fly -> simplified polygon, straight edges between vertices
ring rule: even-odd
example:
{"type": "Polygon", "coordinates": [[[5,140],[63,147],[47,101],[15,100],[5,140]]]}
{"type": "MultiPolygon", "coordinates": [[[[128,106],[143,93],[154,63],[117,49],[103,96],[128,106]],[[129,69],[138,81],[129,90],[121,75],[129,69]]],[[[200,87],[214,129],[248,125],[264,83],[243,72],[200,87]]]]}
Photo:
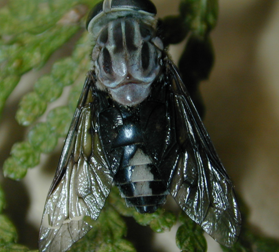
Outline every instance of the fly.
{"type": "Polygon", "coordinates": [[[121,196],[125,199],[127,206],[134,207],[140,213],[153,213],[166,202],[166,197],[170,194],[186,214],[218,242],[226,246],[232,246],[239,236],[241,223],[241,219],[234,192],[233,185],[216,153],[208,134],[174,65],[168,57],[162,41],[156,32],[157,27],[156,8],[150,0],[104,0],[93,8],[88,17],[87,28],[94,41],[92,56],[93,67],[88,73],[63,149],[57,170],[46,201],[40,230],[39,247],[40,251],[66,251],[92,228],[83,217],[88,215],[93,220],[97,219],[114,184],[119,188],[121,196]]]}

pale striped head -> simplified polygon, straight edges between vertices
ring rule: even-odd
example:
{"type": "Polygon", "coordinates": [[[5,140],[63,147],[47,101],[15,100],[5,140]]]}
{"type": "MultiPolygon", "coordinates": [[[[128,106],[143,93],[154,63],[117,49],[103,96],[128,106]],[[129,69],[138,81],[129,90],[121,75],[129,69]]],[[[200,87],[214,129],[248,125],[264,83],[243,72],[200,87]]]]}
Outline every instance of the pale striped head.
{"type": "Polygon", "coordinates": [[[160,72],[161,68],[160,63],[162,55],[163,45],[161,40],[156,36],[155,29],[155,23],[154,13],[150,13],[145,11],[139,12],[139,10],[131,9],[121,6],[118,11],[110,6],[113,1],[105,1],[102,8],[107,11],[100,12],[87,24],[92,33],[95,31],[95,38],[96,42],[92,54],[92,58],[98,79],[97,87],[102,90],[107,90],[113,99],[123,105],[128,106],[133,106],[139,104],[149,95],[152,84],[160,72]],[[99,16],[103,21],[95,20],[99,16]],[[105,25],[104,20],[108,20],[105,25]],[[103,26],[99,26],[102,22],[103,26]],[[95,28],[98,27],[99,31],[95,28]]]}

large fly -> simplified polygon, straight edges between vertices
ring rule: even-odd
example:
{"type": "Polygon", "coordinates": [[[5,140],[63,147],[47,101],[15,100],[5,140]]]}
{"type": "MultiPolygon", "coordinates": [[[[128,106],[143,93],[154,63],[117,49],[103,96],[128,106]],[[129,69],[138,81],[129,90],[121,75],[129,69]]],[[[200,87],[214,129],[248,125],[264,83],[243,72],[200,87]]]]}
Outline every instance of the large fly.
{"type": "Polygon", "coordinates": [[[134,207],[140,213],[153,213],[166,202],[166,197],[170,194],[186,214],[218,242],[226,246],[232,246],[239,236],[241,219],[234,192],[232,183],[218,157],[207,132],[175,67],[167,55],[161,39],[157,34],[156,8],[150,0],[104,0],[93,8],[88,17],[87,27],[95,43],[92,53],[93,68],[88,73],[63,149],[57,170],[46,201],[40,232],[39,245],[40,251],[65,251],[90,230],[91,226],[83,217],[88,216],[93,220],[97,219],[114,184],[119,188],[121,196],[125,199],[127,206],[134,207]]]}

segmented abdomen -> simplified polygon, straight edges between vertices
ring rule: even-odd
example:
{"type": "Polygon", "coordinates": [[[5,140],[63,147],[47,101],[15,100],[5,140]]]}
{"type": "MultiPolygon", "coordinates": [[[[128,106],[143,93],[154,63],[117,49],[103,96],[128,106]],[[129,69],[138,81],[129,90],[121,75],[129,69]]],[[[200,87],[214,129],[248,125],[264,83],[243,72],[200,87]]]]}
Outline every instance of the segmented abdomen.
{"type": "Polygon", "coordinates": [[[166,197],[168,193],[164,184],[156,168],[152,163],[151,159],[144,152],[141,145],[135,144],[132,145],[124,146],[124,153],[121,165],[114,179],[115,183],[118,187],[120,191],[121,195],[125,199],[128,206],[135,207],[138,212],[143,213],[152,213],[156,211],[159,206],[165,203],[166,197]]]}

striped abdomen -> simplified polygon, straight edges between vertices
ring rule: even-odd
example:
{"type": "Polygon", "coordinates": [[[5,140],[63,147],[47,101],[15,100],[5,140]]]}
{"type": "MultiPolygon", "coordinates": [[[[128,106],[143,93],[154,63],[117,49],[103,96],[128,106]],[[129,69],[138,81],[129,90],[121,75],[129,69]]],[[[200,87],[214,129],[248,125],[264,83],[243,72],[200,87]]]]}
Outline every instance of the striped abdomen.
{"type": "Polygon", "coordinates": [[[166,197],[168,193],[164,184],[156,168],[152,163],[151,159],[142,150],[140,145],[133,144],[124,147],[124,155],[122,164],[114,179],[115,183],[118,187],[121,193],[121,196],[125,199],[128,206],[135,207],[138,212],[143,213],[152,213],[156,211],[159,206],[165,203],[166,197]]]}
{"type": "MultiPolygon", "coordinates": [[[[144,119],[148,118],[150,122],[150,117],[141,107],[134,109],[119,106],[117,103],[114,106],[101,112],[99,116],[100,129],[102,142],[108,158],[114,178],[114,184],[119,188],[121,195],[125,199],[128,206],[135,207],[139,213],[153,213],[161,205],[165,203],[166,197],[168,193],[165,183],[160,174],[153,158],[146,153],[153,153],[149,150],[151,145],[147,145],[146,141],[147,124],[144,119]]],[[[160,117],[165,114],[159,109],[155,110],[157,104],[150,103],[147,107],[148,111],[156,111],[156,120],[161,123],[162,121],[160,117]]],[[[164,132],[159,132],[155,130],[153,135],[164,136],[164,132]]],[[[161,128],[155,124],[155,129],[161,128]]]]}

